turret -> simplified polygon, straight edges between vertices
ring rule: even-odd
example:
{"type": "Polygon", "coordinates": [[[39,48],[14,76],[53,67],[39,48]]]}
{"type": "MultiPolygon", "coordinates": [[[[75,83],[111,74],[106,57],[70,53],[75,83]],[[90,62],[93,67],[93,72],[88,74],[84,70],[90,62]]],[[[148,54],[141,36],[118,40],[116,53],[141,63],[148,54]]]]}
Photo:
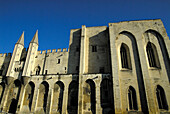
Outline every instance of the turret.
{"type": "Polygon", "coordinates": [[[27,53],[26,62],[25,63],[23,72],[22,76],[30,77],[31,73],[31,72],[34,68],[33,69],[34,65],[35,59],[37,53],[38,47],[38,30],[37,30],[34,36],[29,45],[29,48],[27,53]]]}
{"type": "Polygon", "coordinates": [[[22,52],[24,48],[24,31],[21,36],[15,45],[12,56],[9,66],[7,73],[7,77],[13,77],[18,78],[19,74],[20,76],[20,71],[23,71],[21,70],[22,68],[18,65],[20,64],[20,60],[22,52]],[[17,72],[16,70],[17,68],[17,72]]]}

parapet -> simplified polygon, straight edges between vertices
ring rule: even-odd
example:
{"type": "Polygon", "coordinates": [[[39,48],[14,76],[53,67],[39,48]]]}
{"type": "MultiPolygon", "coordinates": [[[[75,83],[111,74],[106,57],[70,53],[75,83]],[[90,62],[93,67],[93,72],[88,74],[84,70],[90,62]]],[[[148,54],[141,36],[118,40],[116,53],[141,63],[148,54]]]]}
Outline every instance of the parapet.
{"type": "Polygon", "coordinates": [[[46,54],[53,53],[57,53],[64,52],[68,52],[67,48],[62,48],[64,49],[58,48],[60,49],[51,49],[53,50],[50,49],[41,51],[37,51],[37,54],[43,54],[48,53],[46,54]]]}
{"type": "Polygon", "coordinates": [[[1,53],[0,52],[0,57],[11,57],[12,55],[11,53],[7,53],[9,54],[5,53],[3,54],[1,53]]]}

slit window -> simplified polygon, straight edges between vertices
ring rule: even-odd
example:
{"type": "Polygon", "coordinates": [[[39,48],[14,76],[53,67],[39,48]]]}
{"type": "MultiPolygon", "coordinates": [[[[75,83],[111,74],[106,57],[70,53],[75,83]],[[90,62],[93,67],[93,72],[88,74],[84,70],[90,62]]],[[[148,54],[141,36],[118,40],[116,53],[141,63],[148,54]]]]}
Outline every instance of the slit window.
{"type": "Polygon", "coordinates": [[[60,60],[59,58],[57,63],[60,64],[60,60]]]}

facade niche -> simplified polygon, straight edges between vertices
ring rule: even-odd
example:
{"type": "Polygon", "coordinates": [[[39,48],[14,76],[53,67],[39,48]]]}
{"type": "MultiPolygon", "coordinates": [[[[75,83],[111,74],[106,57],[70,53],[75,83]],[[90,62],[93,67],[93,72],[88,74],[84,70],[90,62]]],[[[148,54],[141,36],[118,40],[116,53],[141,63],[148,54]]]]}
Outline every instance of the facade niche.
{"type": "Polygon", "coordinates": [[[128,96],[129,106],[129,110],[138,110],[137,102],[136,93],[135,89],[131,86],[130,86],[128,90],[128,96]]]}
{"type": "Polygon", "coordinates": [[[159,61],[156,47],[153,43],[149,42],[148,43],[146,47],[146,50],[148,58],[149,65],[150,67],[154,67],[159,68],[160,66],[160,65],[159,61]]]}
{"type": "Polygon", "coordinates": [[[131,69],[132,68],[131,65],[130,52],[128,46],[126,44],[122,43],[120,50],[121,62],[121,64],[122,68],[131,69]]]}
{"type": "Polygon", "coordinates": [[[32,102],[34,94],[34,90],[35,86],[33,82],[29,82],[29,83],[26,88],[25,91],[24,99],[23,104],[24,109],[26,110],[29,109],[27,110],[31,111],[32,102]],[[26,107],[27,109],[25,109],[26,107]]]}
{"type": "Polygon", "coordinates": [[[168,107],[166,98],[164,90],[161,86],[158,85],[156,89],[157,102],[158,102],[159,109],[163,109],[168,110],[168,107]]]}
{"type": "Polygon", "coordinates": [[[76,81],[72,81],[69,86],[68,95],[68,102],[67,109],[69,114],[77,114],[78,104],[78,83],[76,81]]]}
{"type": "Polygon", "coordinates": [[[53,101],[52,109],[52,113],[58,113],[62,114],[62,110],[63,98],[64,90],[64,86],[63,82],[59,81],[57,82],[56,82],[54,86],[53,101]]]}
{"type": "Polygon", "coordinates": [[[113,86],[112,81],[106,78],[102,80],[100,87],[100,90],[101,94],[100,92],[101,98],[100,96],[101,102],[101,106],[103,109],[104,114],[106,114],[106,110],[108,110],[108,109],[112,112],[114,108],[113,106],[114,106],[113,91],[113,86]]]}
{"type": "Polygon", "coordinates": [[[44,82],[41,83],[39,89],[38,103],[37,107],[41,109],[42,110],[44,110],[42,111],[46,113],[47,109],[47,101],[48,95],[49,87],[48,83],[44,81],[44,82]]]}

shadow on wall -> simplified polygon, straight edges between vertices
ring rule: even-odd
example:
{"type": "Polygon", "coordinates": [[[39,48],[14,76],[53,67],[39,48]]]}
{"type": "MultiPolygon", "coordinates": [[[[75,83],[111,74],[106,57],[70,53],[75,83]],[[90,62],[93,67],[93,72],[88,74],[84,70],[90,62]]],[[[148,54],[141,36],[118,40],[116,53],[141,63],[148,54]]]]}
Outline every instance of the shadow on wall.
{"type": "Polygon", "coordinates": [[[70,41],[69,48],[68,63],[68,68],[67,66],[68,70],[68,74],[77,74],[79,73],[79,69],[80,53],[80,47],[81,33],[81,29],[77,29],[79,30],[71,30],[70,41]]]}

